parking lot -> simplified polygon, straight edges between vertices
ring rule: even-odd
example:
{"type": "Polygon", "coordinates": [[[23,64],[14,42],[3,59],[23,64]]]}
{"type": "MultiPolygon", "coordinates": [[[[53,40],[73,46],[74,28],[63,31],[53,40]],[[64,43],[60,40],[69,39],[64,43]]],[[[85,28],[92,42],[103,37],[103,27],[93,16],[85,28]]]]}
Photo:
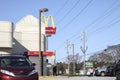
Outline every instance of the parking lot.
{"type": "Polygon", "coordinates": [[[116,80],[116,78],[114,77],[86,77],[88,76],[82,77],[64,77],[58,76],[56,77],[46,77],[38,79],[40,80],[116,80]]]}

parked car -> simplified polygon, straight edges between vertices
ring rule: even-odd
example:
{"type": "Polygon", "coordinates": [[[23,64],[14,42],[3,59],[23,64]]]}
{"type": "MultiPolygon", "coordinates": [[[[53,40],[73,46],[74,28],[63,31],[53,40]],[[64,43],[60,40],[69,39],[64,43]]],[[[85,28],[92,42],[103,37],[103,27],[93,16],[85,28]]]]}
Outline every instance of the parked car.
{"type": "Polygon", "coordinates": [[[0,56],[0,80],[38,80],[38,74],[34,67],[34,66],[26,57],[22,56],[0,56]]]}
{"type": "Polygon", "coordinates": [[[95,75],[98,76],[114,76],[115,74],[114,66],[102,66],[104,67],[99,67],[95,69],[95,75]]]}
{"type": "Polygon", "coordinates": [[[120,80],[120,60],[116,63],[115,67],[116,79],[116,80],[120,80]]]}
{"type": "Polygon", "coordinates": [[[97,67],[95,70],[95,76],[105,76],[106,68],[106,66],[102,66],[104,67],[97,67]]]}
{"type": "Polygon", "coordinates": [[[113,66],[107,66],[106,72],[106,76],[115,76],[115,67],[113,66]]]}

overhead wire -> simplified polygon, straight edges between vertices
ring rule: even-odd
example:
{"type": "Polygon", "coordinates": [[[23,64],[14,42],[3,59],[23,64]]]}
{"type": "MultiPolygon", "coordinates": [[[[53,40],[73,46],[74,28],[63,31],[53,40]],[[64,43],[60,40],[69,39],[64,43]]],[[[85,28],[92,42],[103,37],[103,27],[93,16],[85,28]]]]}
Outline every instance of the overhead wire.
{"type": "Polygon", "coordinates": [[[116,23],[117,23],[117,22],[116,21],[116,23]]]}
{"type": "MultiPolygon", "coordinates": [[[[105,31],[103,30],[109,29],[114,25],[120,22],[120,19],[118,20],[116,19],[120,18],[120,15],[119,17],[117,17],[109,22],[108,25],[104,25],[103,27],[98,28],[93,31],[92,31],[95,35],[98,31],[100,34],[100,31],[105,31]]],[[[114,10],[115,9],[116,10],[119,6],[120,8],[120,5],[116,5],[118,6],[113,9],[114,10]]],[[[120,39],[118,39],[114,41],[120,40],[120,39]]],[[[105,19],[104,17],[103,21],[105,19]]],[[[112,13],[112,10],[111,11],[112,13]]],[[[113,10],[113,12],[114,12],[114,11],[113,10]]],[[[109,40],[109,42],[110,42],[110,41],[109,40]]]]}
{"type": "MultiPolygon", "coordinates": [[[[86,56],[91,56],[97,53],[99,53],[105,50],[100,48],[102,47],[97,48],[90,51],[93,51],[88,53],[87,52],[86,56]],[[100,51],[100,49],[101,49],[101,50],[100,51]],[[96,52],[95,53],[95,51],[96,51],[96,52]]],[[[109,44],[120,40],[120,38],[118,39],[114,39],[116,40],[109,41],[109,44]]],[[[104,47],[103,45],[102,48],[104,47]]],[[[106,47],[107,49],[107,46],[106,47]]]]}
{"type": "Polygon", "coordinates": [[[68,27],[68,25],[70,25],[77,17],[78,19],[78,15],[79,17],[87,7],[88,9],[88,7],[92,2],[94,0],[90,0],[80,11],[80,12],[77,13],[79,14],[75,15],[65,26],[67,27],[62,26],[64,27],[61,27],[61,29],[59,29],[58,33],[62,32],[64,30],[66,30],[64,29],[68,27]]]}
{"type": "Polygon", "coordinates": [[[64,18],[65,20],[66,16],[67,16],[71,13],[69,12],[73,12],[71,11],[78,5],[81,0],[77,0],[73,6],[72,6],[70,10],[69,8],[69,11],[57,22],[56,25],[59,23],[60,24],[63,20],[64,18]]]}
{"type": "MultiPolygon", "coordinates": [[[[93,0],[90,0],[80,11],[77,15],[72,18],[73,19],[69,21],[66,25],[68,25],[78,17],[76,16],[80,16],[80,13],[81,15],[83,11],[91,4],[93,0]]],[[[58,32],[58,33],[64,29],[62,28],[66,28],[66,27],[62,27],[58,32]]]]}
{"type": "MultiPolygon", "coordinates": [[[[91,34],[94,33],[95,34],[99,32],[99,34],[101,30],[101,32],[107,29],[111,29],[109,28],[114,27],[112,26],[120,22],[120,18],[119,20],[118,19],[120,16],[119,16],[115,18],[108,23],[108,25],[105,25],[99,28],[98,28],[91,32],[91,34]]],[[[116,10],[119,6],[120,8],[120,4],[116,6],[116,7],[109,11],[110,13],[110,11],[113,12],[115,12],[111,10],[116,10]]],[[[120,40],[120,39],[117,39],[113,41],[115,42],[119,40],[120,40]]],[[[102,19],[103,20],[106,18],[102,19]]],[[[112,43],[114,42],[111,42],[111,44],[112,43]]],[[[91,54],[86,54],[89,55],[91,54]]],[[[109,42],[111,41],[107,41],[109,42]]],[[[115,3],[116,3],[116,2],[115,1],[115,3]]],[[[91,31],[91,30],[90,29],[90,31],[91,31]]],[[[93,50],[92,49],[92,51],[93,51],[93,50]]],[[[93,54],[92,53],[92,55],[93,55],[93,54]]],[[[110,43],[109,43],[109,44],[110,44],[110,43]]]]}
{"type": "MultiPolygon", "coordinates": [[[[115,0],[108,9],[106,9],[102,15],[96,18],[96,19],[92,21],[93,22],[85,26],[83,30],[85,31],[85,30],[90,28],[90,26],[91,28],[93,24],[94,24],[99,20],[104,17],[105,18],[100,21],[102,21],[107,17],[111,15],[113,13],[111,12],[115,12],[112,10],[116,10],[116,8],[120,6],[120,5],[119,5],[114,8],[114,7],[118,1],[119,0],[115,0]]],[[[100,23],[100,22],[99,21],[99,23],[100,23]]]]}
{"type": "MultiPolygon", "coordinates": [[[[97,20],[101,19],[102,16],[104,17],[101,21],[101,22],[105,20],[105,18],[111,15],[113,13],[111,12],[115,12],[112,10],[117,10],[118,7],[120,7],[120,5],[117,5],[114,9],[113,6],[114,5],[118,2],[116,1],[114,1],[112,5],[110,5],[112,6],[108,8],[110,9],[108,9],[103,13],[106,13],[96,19],[89,25],[91,25],[97,21],[97,20]],[[105,16],[106,15],[108,16],[105,16]]],[[[73,37],[74,37],[81,32],[79,30],[79,32],[75,34],[71,37],[70,36],[70,40],[72,38],[73,40],[73,37]]],[[[77,38],[74,39],[75,41],[76,39],[77,38]]],[[[111,22],[112,22],[112,21],[111,20],[111,22]]],[[[99,21],[99,23],[100,23],[100,22],[99,21]]],[[[89,26],[88,25],[88,27],[89,27],[89,26]]],[[[90,29],[90,31],[91,31],[91,30],[90,29]]]]}
{"type": "MultiPolygon", "coordinates": [[[[93,21],[92,21],[93,22],[87,25],[84,27],[83,31],[86,31],[86,29],[90,28],[90,27],[92,27],[93,24],[95,24],[100,19],[103,18],[105,15],[106,17],[100,21],[103,21],[104,19],[112,14],[112,12],[114,12],[114,11],[112,11],[112,10],[116,10],[116,9],[112,9],[114,5],[117,3],[117,0],[115,0],[109,8],[105,10],[105,12],[103,13],[103,15],[100,16],[93,21]],[[109,15],[108,15],[109,12],[109,15]],[[111,9],[112,9],[112,10],[111,9]],[[106,15],[107,15],[107,16],[106,15]]],[[[83,32],[79,30],[68,39],[71,39],[81,33],[80,32],[83,32]]],[[[99,22],[100,23],[100,22],[99,22]]]]}
{"type": "MultiPolygon", "coordinates": [[[[102,48],[100,47],[92,50],[91,51],[93,52],[86,53],[86,56],[90,56],[95,54],[98,53],[99,53],[105,49],[100,49],[102,48]],[[95,51],[96,51],[96,52],[95,53],[95,51]]],[[[67,60],[67,57],[63,57],[63,58],[58,59],[55,61],[62,62],[63,60],[63,63],[66,58],[67,60]]],[[[120,40],[120,38],[116,39],[108,42],[111,43],[112,43],[120,40]]],[[[105,46],[102,47],[103,48],[105,46]]],[[[106,47],[107,47],[107,46],[106,45],[106,47]]],[[[81,56],[82,56],[82,55],[81,54],[81,56]]]]}
{"type": "Polygon", "coordinates": [[[64,9],[66,5],[70,0],[66,0],[65,2],[60,9],[56,10],[58,11],[56,12],[54,17],[56,17],[62,10],[63,9],[64,9]]]}
{"type": "MultiPolygon", "coordinates": [[[[92,33],[92,32],[97,32],[100,31],[108,26],[107,25],[104,25],[103,27],[97,28],[96,30],[94,27],[93,29],[89,30],[90,33],[92,33]],[[105,27],[104,26],[105,26],[105,27]],[[104,27],[104,28],[103,27],[104,27]],[[94,29],[95,29],[95,30],[94,29]]],[[[112,24],[113,21],[115,20],[114,18],[112,21],[111,21],[107,24],[113,25],[118,22],[116,22],[112,24]]],[[[100,23],[106,19],[104,18],[100,21],[100,23]]],[[[116,20],[118,17],[116,17],[116,20]]],[[[119,7],[120,7],[120,4],[119,7]]],[[[120,17],[120,16],[119,17],[120,17]]]]}
{"type": "MultiPolygon", "coordinates": [[[[112,25],[113,25],[120,22],[120,19],[110,24],[110,26],[107,26],[106,29],[110,29],[108,28],[112,27],[112,25]]],[[[100,27],[102,28],[98,28],[96,31],[97,32],[102,29],[104,29],[101,31],[106,30],[104,28],[106,27],[100,27]]],[[[93,33],[96,34],[95,31],[93,33]]],[[[116,39],[119,40],[120,40],[120,39],[116,39]]],[[[111,22],[112,22],[112,21],[111,20],[111,22]]],[[[116,41],[116,40],[115,39],[115,41],[116,41]]],[[[109,40],[109,42],[110,42],[110,41],[109,40]]],[[[93,51],[93,50],[92,49],[92,51],[93,51]]]]}
{"type": "MultiPolygon", "coordinates": [[[[96,22],[98,19],[105,15],[105,14],[96,19],[90,24],[89,25],[89,26],[96,22]]],[[[78,33],[74,34],[74,35],[70,37],[70,39],[73,38],[76,34],[80,34],[78,33]]],[[[112,7],[117,1],[117,0],[111,5],[112,7]]],[[[108,8],[105,12],[109,11],[109,10],[108,8]]],[[[87,26],[86,25],[86,27],[87,27],[87,26]]]]}
{"type": "Polygon", "coordinates": [[[107,29],[109,29],[113,26],[111,25],[114,25],[120,22],[120,19],[118,20],[116,19],[120,18],[120,15],[119,17],[117,17],[109,22],[108,25],[105,25],[99,28],[98,28],[88,34],[93,34],[94,32],[94,34],[98,32],[106,30],[107,29]],[[106,29],[105,29],[105,28],[106,28],[106,29]]]}
{"type": "MultiPolygon", "coordinates": [[[[75,6],[81,1],[79,0],[77,1],[76,1],[74,5],[73,5],[71,9],[69,9],[69,11],[64,15],[64,19],[71,11],[72,10],[76,7],[75,6]]],[[[66,0],[66,1],[63,6],[63,7],[60,8],[57,12],[55,15],[56,16],[59,11],[60,14],[60,11],[59,10],[62,10],[68,2],[70,0],[66,0]]],[[[55,49],[59,49],[59,47],[63,47],[61,45],[55,49]]],[[[59,20],[60,22],[62,21],[60,20],[59,20]]],[[[57,24],[57,23],[56,22],[56,24],[57,24]]]]}
{"type": "MultiPolygon", "coordinates": [[[[113,26],[111,26],[119,22],[120,20],[118,20],[113,23],[110,24],[110,26],[108,28],[113,26]]],[[[103,27],[102,28],[99,28],[94,31],[98,31],[99,29],[102,29],[103,27]]],[[[116,20],[114,19],[114,20],[116,20]]],[[[113,20],[111,22],[112,22],[113,20]]],[[[110,11],[109,11],[110,12],[110,11]]],[[[110,14],[110,13],[109,14],[110,14]]],[[[108,16],[108,15],[107,15],[108,16]]],[[[100,17],[99,18],[100,18],[100,17]]],[[[98,19],[98,18],[97,18],[98,19]]]]}
{"type": "MultiPolygon", "coordinates": [[[[90,52],[85,55],[93,55],[100,51],[104,51],[103,50],[105,50],[100,48],[106,47],[106,49],[108,45],[104,46],[103,46],[90,50],[92,51],[88,51],[90,52]],[[97,52],[95,52],[96,50],[97,52]],[[100,49],[101,49],[101,50],[100,50],[100,49]],[[99,51],[98,51],[98,50],[99,50],[99,51]]],[[[120,41],[120,38],[118,38],[116,39],[117,36],[114,37],[116,38],[113,38],[108,41],[107,40],[107,44],[111,44],[115,42],[120,41]]],[[[103,41],[103,43],[104,43],[104,42],[103,41]]]]}

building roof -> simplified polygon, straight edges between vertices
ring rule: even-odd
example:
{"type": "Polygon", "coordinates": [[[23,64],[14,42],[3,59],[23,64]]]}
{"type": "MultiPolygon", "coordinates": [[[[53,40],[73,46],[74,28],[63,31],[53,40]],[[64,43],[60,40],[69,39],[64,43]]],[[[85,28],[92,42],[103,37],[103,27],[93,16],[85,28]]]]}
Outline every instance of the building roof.
{"type": "MultiPolygon", "coordinates": [[[[14,31],[17,32],[39,32],[39,20],[35,17],[31,15],[26,15],[28,16],[23,17],[21,20],[16,23],[14,31]]],[[[42,32],[44,35],[45,26],[46,25],[42,22],[41,24],[42,28],[42,32]]]]}
{"type": "Polygon", "coordinates": [[[20,26],[25,25],[38,25],[38,19],[35,17],[31,15],[26,15],[28,16],[23,17],[20,21],[16,23],[16,26],[22,25],[20,26]]]}

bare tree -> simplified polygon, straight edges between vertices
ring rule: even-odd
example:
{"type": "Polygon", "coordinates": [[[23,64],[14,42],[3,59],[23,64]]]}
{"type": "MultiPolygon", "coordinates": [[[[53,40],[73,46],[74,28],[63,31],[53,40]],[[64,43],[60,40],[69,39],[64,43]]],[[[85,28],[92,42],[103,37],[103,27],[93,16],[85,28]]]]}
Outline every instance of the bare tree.
{"type": "Polygon", "coordinates": [[[120,58],[120,44],[117,45],[109,46],[108,47],[106,51],[113,57],[114,62],[117,62],[120,58]]]}
{"type": "MultiPolygon", "coordinates": [[[[77,54],[73,56],[73,55],[69,55],[69,62],[72,63],[73,59],[74,56],[74,58],[75,63],[80,63],[82,58],[83,57],[78,54],[80,53],[77,53],[77,54]]],[[[67,59],[65,60],[68,60],[68,56],[67,59]]]]}
{"type": "Polygon", "coordinates": [[[99,58],[101,61],[99,62],[110,63],[112,59],[112,56],[108,54],[107,54],[104,52],[103,52],[99,54],[99,58]]]}
{"type": "Polygon", "coordinates": [[[92,61],[100,62],[109,63],[113,63],[117,62],[120,58],[120,44],[117,45],[109,46],[108,45],[107,49],[106,49],[101,52],[99,52],[91,56],[90,56],[89,60],[92,61]]]}

